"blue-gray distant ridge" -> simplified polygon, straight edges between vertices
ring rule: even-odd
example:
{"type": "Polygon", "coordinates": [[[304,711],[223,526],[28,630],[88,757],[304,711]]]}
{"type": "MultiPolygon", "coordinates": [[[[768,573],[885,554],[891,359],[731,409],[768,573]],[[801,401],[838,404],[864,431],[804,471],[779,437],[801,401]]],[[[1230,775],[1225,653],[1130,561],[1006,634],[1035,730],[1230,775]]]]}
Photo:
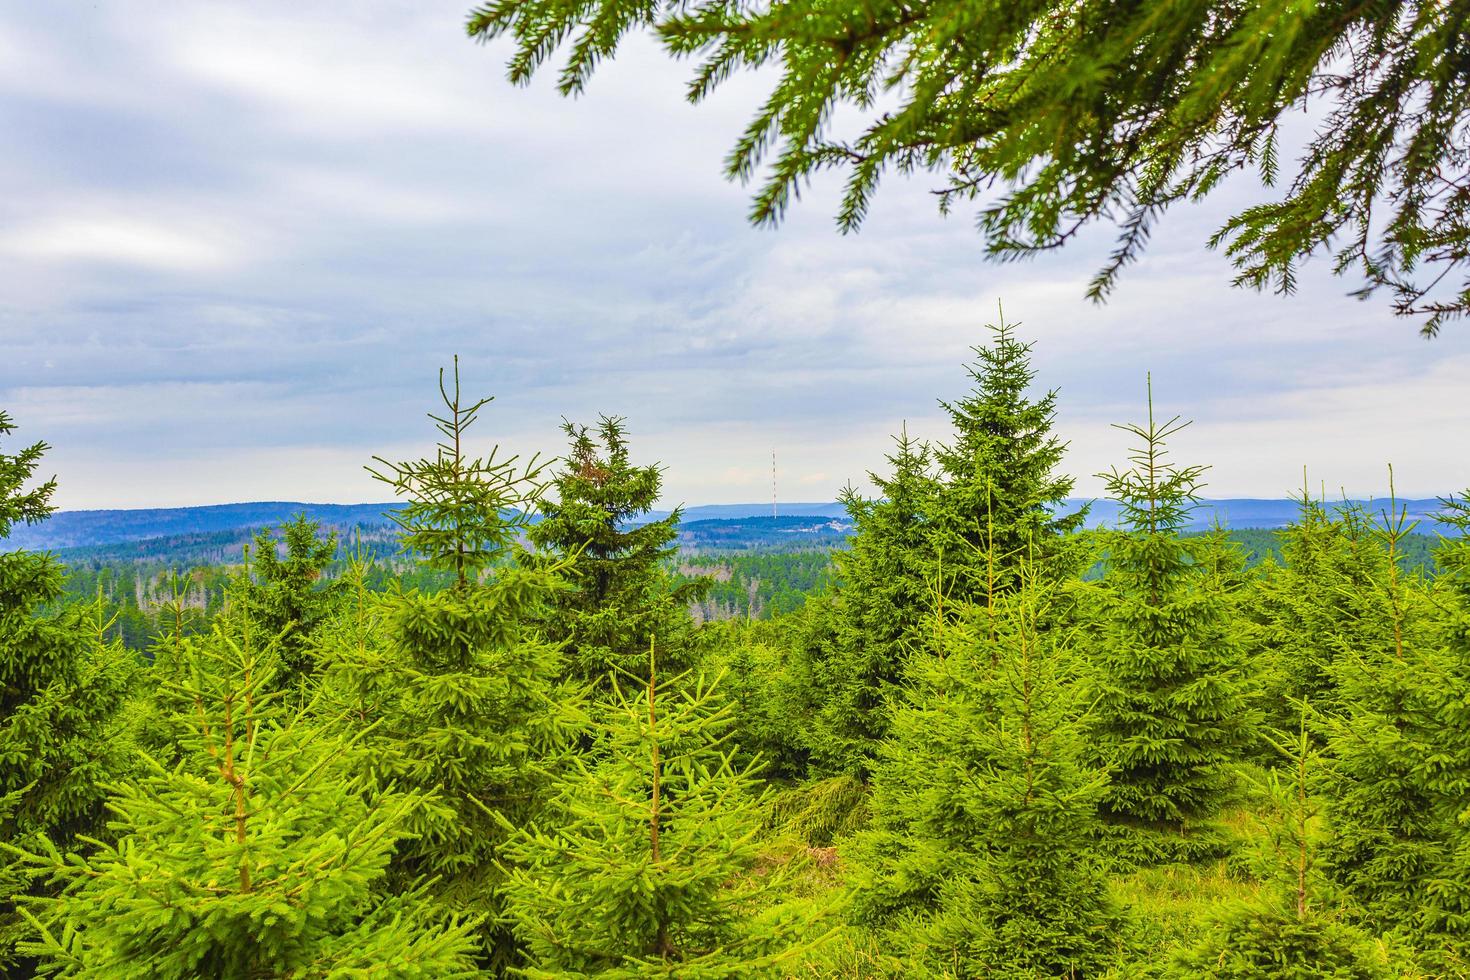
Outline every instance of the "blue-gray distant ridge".
{"type": "MultiPolygon", "coordinates": [[[[250,530],[280,524],[302,513],[330,529],[349,532],[353,527],[382,528],[391,524],[387,514],[403,505],[396,503],[331,504],[273,501],[174,508],[61,511],[39,525],[14,527],[3,549],[54,550],[115,544],[192,534],[250,530]]],[[[1294,521],[1299,506],[1290,499],[1234,498],[1202,501],[1193,514],[1188,530],[1211,528],[1217,519],[1225,528],[1280,528],[1294,521]]],[[[777,519],[766,530],[775,534],[810,524],[840,534],[847,514],[838,502],[777,503],[777,519]],[[792,518],[812,519],[805,522],[787,522],[792,518]],[[826,528],[824,518],[836,523],[826,528]]],[[[681,509],[681,524],[685,527],[706,522],[738,522],[750,529],[772,519],[771,503],[694,505],[681,509]]],[[[1430,533],[1447,529],[1434,518],[1443,505],[1435,498],[1398,501],[1407,508],[1409,521],[1419,520],[1419,532],[1430,533]]],[[[1091,500],[1090,526],[1110,526],[1116,523],[1119,505],[1109,500],[1091,500]]],[[[1362,502],[1376,519],[1387,502],[1381,500],[1362,502]]],[[[1089,501],[1070,499],[1062,509],[1071,512],[1089,501]]],[[[713,535],[721,530],[712,524],[696,530],[713,535]]],[[[670,511],[650,513],[649,519],[665,518],[670,511]]]]}

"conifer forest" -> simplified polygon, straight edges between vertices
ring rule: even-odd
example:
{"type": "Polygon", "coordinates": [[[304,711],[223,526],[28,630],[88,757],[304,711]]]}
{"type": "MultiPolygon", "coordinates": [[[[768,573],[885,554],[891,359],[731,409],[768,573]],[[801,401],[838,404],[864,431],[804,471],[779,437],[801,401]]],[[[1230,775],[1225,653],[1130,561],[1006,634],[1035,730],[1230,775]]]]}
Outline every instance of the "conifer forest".
{"type": "MultiPolygon", "coordinates": [[[[397,569],[302,518],[261,534],[239,560],[213,570],[216,602],[201,601],[202,574],[159,574],[145,649],[124,644],[105,593],[65,599],[65,569],[49,554],[14,550],[0,557],[4,720],[0,727],[4,960],[7,976],[148,977],[473,976],[582,977],[1442,977],[1470,969],[1470,495],[1445,498],[1429,566],[1408,564],[1404,544],[1417,530],[1391,497],[1375,512],[1301,491],[1297,521],[1276,533],[1280,550],[1251,566],[1228,532],[1184,533],[1206,471],[1187,459],[1188,425],[1142,392],[1131,454],[1105,476],[1119,521],[1089,529],[1085,511],[1061,512],[1073,486],[1052,424],[1059,393],[1036,385],[1028,342],[1002,320],[974,350],[969,394],[944,406],[952,431],[935,444],[897,435],[873,497],[845,496],[855,533],[790,611],[698,622],[711,577],[678,568],[674,516],[641,521],[660,494],[661,467],[639,459],[620,418],[565,425],[566,445],[549,461],[465,453],[465,431],[492,418],[454,364],[443,373],[423,458],[369,463],[399,500],[397,569]]],[[[35,481],[47,449],[0,415],[0,529],[45,520],[55,484],[35,481]]]]}
{"type": "MultiPolygon", "coordinates": [[[[1134,404],[1107,431],[1131,446],[1102,472],[1079,472],[1060,385],[1042,368],[1054,342],[1101,353],[1120,329],[1028,327],[1038,289],[1003,310],[963,307],[968,353],[946,367],[960,396],[928,391],[905,411],[941,419],[942,433],[893,422],[883,464],[844,475],[839,510],[688,522],[666,487],[684,468],[727,464],[721,440],[738,440],[739,419],[709,422],[725,365],[668,381],[706,429],[707,459],[656,458],[639,414],[544,413],[554,442],[523,453],[505,405],[562,388],[491,389],[487,349],[511,365],[495,381],[553,364],[580,343],[503,326],[535,308],[488,277],[459,291],[449,268],[403,287],[430,303],[484,304],[511,311],[477,330],[506,332],[462,358],[432,313],[388,308],[369,330],[393,337],[392,363],[372,370],[410,376],[426,415],[349,466],[387,502],[339,507],[342,519],[167,525],[151,537],[54,545],[26,536],[71,517],[71,472],[87,470],[50,427],[123,439],[77,381],[65,401],[36,396],[52,362],[0,337],[0,980],[998,978],[998,980],[1443,980],[1470,977],[1470,487],[1411,505],[1383,463],[1384,495],[1329,493],[1337,473],[1287,470],[1273,476],[1295,513],[1283,527],[1205,521],[1214,460],[1200,457],[1190,399],[1248,360],[1172,385],[1132,363],[1134,404]]],[[[684,109],[766,85],[724,156],[755,226],[780,226],[824,174],[840,177],[830,197],[840,232],[857,232],[893,183],[924,178],[942,216],[962,215],[974,259],[1022,259],[1071,245],[1084,228],[1116,236],[1101,266],[1088,265],[1088,310],[1169,267],[1136,266],[1162,221],[1217,192],[1233,209],[1207,243],[1239,287],[1290,294],[1304,263],[1352,280],[1387,326],[1355,378],[1411,359],[1394,345],[1450,345],[1470,312],[1470,2],[492,0],[458,13],[452,44],[503,70],[494,98],[550,72],[559,96],[582,96],[615,62],[674,59],[689,73],[684,109]]],[[[230,259],[103,222],[29,237],[9,229],[10,207],[29,206],[0,159],[0,332],[31,324],[7,269],[25,252],[86,260],[129,248],[184,275],[167,294],[188,299],[224,278],[230,259]]],[[[362,404],[334,401],[368,358],[341,329],[313,353],[310,400],[269,409],[328,429],[362,404]]],[[[252,339],[263,377],[295,329],[267,296],[250,312],[188,328],[252,339]]],[[[912,238],[865,276],[833,271],[830,292],[902,282],[903,261],[931,261],[912,238]]],[[[222,410],[186,422],[231,479],[259,464],[237,463],[222,410]]],[[[854,373],[834,417],[889,383],[925,377],[910,361],[854,373]]],[[[97,332],[77,359],[129,377],[149,356],[97,332]]],[[[714,269],[737,279],[735,259],[703,252],[697,235],[660,244],[657,263],[714,269]]],[[[1157,349],[1222,322],[1198,278],[1185,281],[1199,323],[1170,323],[1157,349]]],[[[618,224],[615,208],[580,215],[615,279],[633,269],[598,222],[618,224]]],[[[614,151],[591,136],[555,143],[588,179],[614,151]]],[[[422,252],[369,243],[371,278],[389,280],[422,252]]],[[[77,306],[122,317],[164,315],[75,285],[77,306]]],[[[426,112],[388,71],[369,97],[403,116],[426,112]]],[[[1401,435],[1432,442],[1460,475],[1469,428],[1401,435]]],[[[684,303],[682,266],[660,280],[641,317],[684,303]]],[[[301,198],[379,197],[379,184],[307,183],[301,198]]],[[[928,342],[900,296],[889,349],[928,342]]],[[[228,59],[211,67],[210,114],[230,112],[228,59]]],[[[268,79],[283,101],[303,77],[349,104],[331,74],[268,79]]],[[[0,9],[0,63],[29,56],[0,9]]],[[[750,383],[749,403],[795,404],[780,383],[750,383]]],[[[606,302],[597,281],[556,286],[590,309],[606,302]]],[[[335,138],[360,139],[365,119],[331,108],[335,138]]],[[[482,168],[439,152],[430,183],[482,168]]],[[[224,384],[244,384],[245,343],[226,349],[224,384]]],[[[373,134],[383,156],[410,160],[411,140],[373,134]]],[[[335,280],[312,282],[311,317],[331,306],[335,280]]],[[[652,375],[594,362],[629,391],[652,375]]],[[[842,357],[825,339],[779,358],[842,357]]],[[[195,443],[140,448],[164,465],[195,443]]],[[[1296,391],[1328,399],[1331,370],[1296,391]]],[[[0,64],[0,120],[16,88],[0,64]]],[[[61,151],[37,169],[75,176],[61,151]]],[[[446,129],[474,100],[440,108],[446,129]]]]}

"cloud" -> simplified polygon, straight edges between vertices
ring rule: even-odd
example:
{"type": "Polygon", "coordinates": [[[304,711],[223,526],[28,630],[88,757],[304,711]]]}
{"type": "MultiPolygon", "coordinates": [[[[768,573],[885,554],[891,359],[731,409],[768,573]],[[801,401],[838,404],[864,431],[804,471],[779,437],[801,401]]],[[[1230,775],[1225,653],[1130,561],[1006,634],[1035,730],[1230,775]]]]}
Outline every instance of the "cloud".
{"type": "Polygon", "coordinates": [[[0,234],[0,250],[13,258],[42,262],[95,262],[183,272],[217,269],[233,260],[230,247],[215,237],[129,219],[85,218],[78,217],[43,222],[0,234]]]}
{"type": "Polygon", "coordinates": [[[1356,303],[1320,262],[1304,270],[1301,294],[1286,299],[1229,289],[1228,262],[1200,245],[1244,194],[1172,215],[1106,307],[1084,301],[1085,282],[1111,245],[1107,230],[1093,231],[1068,251],[1020,266],[987,264],[967,216],[938,217],[927,177],[890,181],[860,235],[837,235],[831,220],[840,180],[818,179],[778,231],[747,225],[748,190],[720,180],[723,158],[770,82],[744,75],[699,108],[682,98],[689,70],[638,38],[575,101],[557,97],[547,77],[519,90],[503,81],[504,46],[477,47],[463,37],[463,0],[363,0],[348,17],[326,0],[250,8],[203,0],[92,11],[82,31],[63,6],[0,1],[0,282],[0,400],[31,437],[52,441],[65,507],[211,502],[262,497],[357,501],[381,492],[357,468],[374,452],[411,456],[428,449],[436,372],[458,352],[468,389],[498,395],[479,431],[520,451],[561,451],[560,419],[627,415],[637,458],[664,462],[669,502],[765,500],[773,447],[782,487],[814,499],[879,466],[900,424],[928,439],[947,435],[936,400],[965,392],[964,364],[1000,303],[1035,343],[1039,385],[1061,388],[1058,420],[1084,491],[1127,450],[1112,422],[1138,418],[1149,370],[1162,408],[1198,419],[1178,445],[1179,458],[1211,463],[1214,489],[1273,496],[1294,484],[1305,461],[1327,481],[1380,490],[1386,453],[1417,493],[1470,484],[1470,459],[1443,449],[1466,420],[1454,392],[1470,357],[1470,332],[1426,344],[1376,302],[1356,303]]]}

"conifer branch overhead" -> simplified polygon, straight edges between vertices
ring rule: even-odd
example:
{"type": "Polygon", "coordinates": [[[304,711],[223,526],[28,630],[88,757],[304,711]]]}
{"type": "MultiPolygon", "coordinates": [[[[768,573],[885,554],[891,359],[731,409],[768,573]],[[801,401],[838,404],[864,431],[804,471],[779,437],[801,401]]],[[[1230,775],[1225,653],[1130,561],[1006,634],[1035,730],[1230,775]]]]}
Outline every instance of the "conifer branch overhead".
{"type": "Polygon", "coordinates": [[[1207,197],[1238,171],[1285,188],[1281,198],[1243,207],[1208,240],[1236,266],[1235,285],[1290,293],[1303,261],[1325,255],[1337,274],[1357,276],[1359,297],[1386,294],[1396,315],[1417,320],[1427,337],[1470,312],[1470,64],[1463,51],[1470,0],[1415,0],[1403,3],[1194,0],[1127,4],[942,0],[927,3],[808,0],[752,4],[723,0],[493,0],[470,11],[467,32],[477,41],[511,38],[510,79],[523,85],[566,44],[570,52],[557,84],[564,95],[581,94],[599,62],[614,56],[628,33],[650,31],[673,57],[698,59],[686,96],[698,103],[741,69],[764,69],[772,89],[726,158],[727,178],[757,183],[749,215],[754,224],[777,224],[811,178],[828,169],[847,172],[837,222],[844,233],[861,227],[884,174],[922,171],[937,176],[940,211],[973,202],[986,256],[1006,261],[1060,248],[1091,224],[1114,226],[1116,247],[1087,289],[1092,300],[1105,300],[1170,207],[1207,197]],[[1292,114],[1304,114],[1313,128],[1294,165],[1282,160],[1282,139],[1292,114]],[[862,118],[854,134],[838,126],[850,107],[862,118]]]}

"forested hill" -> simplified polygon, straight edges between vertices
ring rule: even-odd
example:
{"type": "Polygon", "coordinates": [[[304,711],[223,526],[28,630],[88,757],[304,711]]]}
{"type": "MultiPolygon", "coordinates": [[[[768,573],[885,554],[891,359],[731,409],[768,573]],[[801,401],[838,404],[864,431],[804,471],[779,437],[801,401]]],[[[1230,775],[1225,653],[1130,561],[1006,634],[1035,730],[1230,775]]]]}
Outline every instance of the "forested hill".
{"type": "MultiPolygon", "coordinates": [[[[247,537],[222,532],[246,532],[270,526],[278,526],[302,513],[326,529],[342,532],[357,528],[392,528],[386,513],[402,507],[399,503],[328,504],[276,501],[239,503],[175,508],[60,511],[38,525],[13,527],[9,538],[1,538],[4,550],[62,550],[147,541],[153,539],[195,537],[200,543],[247,537]]],[[[770,516],[771,504],[717,504],[688,507],[681,510],[684,524],[770,516]]],[[[844,517],[843,505],[833,503],[780,503],[780,517],[844,517]]],[[[656,520],[668,516],[669,511],[651,511],[644,520],[656,520]]]]}
{"type": "MultiPolygon", "coordinates": [[[[394,503],[371,503],[346,505],[293,502],[252,502],[181,508],[61,511],[39,525],[14,527],[0,550],[68,550],[170,539],[119,551],[138,557],[177,545],[224,548],[248,538],[248,531],[281,524],[302,512],[327,529],[345,534],[355,528],[386,531],[392,526],[385,514],[401,505],[394,503]]],[[[717,504],[686,507],[682,511],[682,544],[687,547],[740,549],[785,543],[830,546],[843,535],[846,513],[840,503],[778,503],[778,517],[772,522],[770,504],[717,504]]],[[[1194,512],[1188,529],[1203,530],[1216,521],[1229,528],[1280,528],[1294,521],[1299,504],[1289,499],[1238,499],[1205,500],[1194,512]]],[[[1435,532],[1440,501],[1432,498],[1399,501],[1422,532],[1435,532]]],[[[1108,500],[1091,501],[1090,524],[1112,525],[1117,515],[1117,504],[1108,500]]],[[[1375,519],[1379,516],[1383,501],[1359,501],[1375,519]]],[[[668,515],[669,511],[652,511],[644,519],[656,520],[668,515]]],[[[1067,501],[1069,510],[1084,505],[1084,500],[1067,501]]]]}

